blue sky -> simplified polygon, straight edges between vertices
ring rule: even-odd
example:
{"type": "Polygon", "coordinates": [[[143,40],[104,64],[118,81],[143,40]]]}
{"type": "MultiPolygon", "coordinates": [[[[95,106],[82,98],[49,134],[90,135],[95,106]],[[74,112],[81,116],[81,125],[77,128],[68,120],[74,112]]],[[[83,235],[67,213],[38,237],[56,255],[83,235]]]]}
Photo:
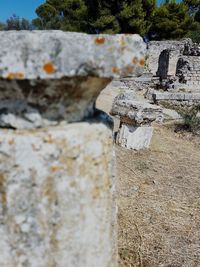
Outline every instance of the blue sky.
{"type": "MultiPolygon", "coordinates": [[[[35,10],[40,4],[45,2],[45,0],[0,0],[0,21],[4,21],[8,18],[13,14],[15,14],[21,17],[22,17],[29,19],[34,19],[32,18],[36,17],[35,10]]],[[[159,4],[162,0],[158,0],[159,4]]]]}
{"type": "Polygon", "coordinates": [[[36,17],[35,10],[41,3],[45,2],[45,0],[0,0],[0,21],[4,21],[8,18],[13,14],[15,14],[21,17],[23,17],[29,19],[36,17]]]}

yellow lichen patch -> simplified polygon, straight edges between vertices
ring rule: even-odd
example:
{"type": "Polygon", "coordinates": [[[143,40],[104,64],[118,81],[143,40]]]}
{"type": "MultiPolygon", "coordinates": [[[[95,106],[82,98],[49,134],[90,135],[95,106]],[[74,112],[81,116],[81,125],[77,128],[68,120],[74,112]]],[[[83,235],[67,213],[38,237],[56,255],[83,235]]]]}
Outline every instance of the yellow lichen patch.
{"type": "Polygon", "coordinates": [[[61,166],[52,166],[50,169],[50,171],[54,173],[62,170],[64,168],[61,166]]]}
{"type": "Polygon", "coordinates": [[[8,141],[9,145],[14,145],[15,144],[15,140],[13,139],[11,139],[8,141]]]}
{"type": "Polygon", "coordinates": [[[43,141],[46,143],[53,144],[55,141],[50,134],[46,136],[43,138],[43,141]]]}
{"type": "Polygon", "coordinates": [[[105,43],[106,39],[103,37],[98,37],[95,39],[95,43],[98,45],[101,45],[105,43]]]}
{"type": "Polygon", "coordinates": [[[23,79],[24,77],[24,73],[20,72],[17,72],[13,73],[8,73],[6,77],[5,78],[9,80],[18,79],[23,79]]]}
{"type": "Polygon", "coordinates": [[[132,61],[132,63],[136,65],[138,62],[138,58],[136,57],[134,57],[132,61]]]}
{"type": "Polygon", "coordinates": [[[122,35],[121,42],[121,46],[124,47],[126,46],[126,43],[124,37],[122,35]]]}
{"type": "Polygon", "coordinates": [[[3,207],[5,207],[7,202],[7,199],[5,187],[5,178],[3,174],[4,173],[0,173],[0,202],[1,202],[3,207]]]}
{"type": "Polygon", "coordinates": [[[112,69],[112,73],[115,74],[119,74],[120,72],[120,71],[117,67],[113,67],[112,69]]]}
{"type": "Polygon", "coordinates": [[[46,63],[43,67],[43,69],[47,74],[51,74],[55,72],[56,70],[54,64],[51,62],[46,63]]]}
{"type": "Polygon", "coordinates": [[[145,60],[144,59],[140,59],[139,64],[142,66],[146,65],[145,64],[145,60]]]}

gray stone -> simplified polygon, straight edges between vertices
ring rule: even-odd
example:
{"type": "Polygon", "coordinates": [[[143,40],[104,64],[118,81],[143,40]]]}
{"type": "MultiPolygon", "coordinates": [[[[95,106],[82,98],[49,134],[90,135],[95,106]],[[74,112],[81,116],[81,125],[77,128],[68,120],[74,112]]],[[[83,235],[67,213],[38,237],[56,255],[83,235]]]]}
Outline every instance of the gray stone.
{"type": "Polygon", "coordinates": [[[132,125],[150,124],[154,121],[162,121],[162,110],[159,106],[153,105],[141,100],[135,99],[135,94],[133,93],[122,93],[115,98],[110,115],[119,117],[121,122],[132,125]]]}
{"type": "Polygon", "coordinates": [[[49,125],[53,125],[63,122],[61,121],[74,122],[93,116],[94,108],[94,103],[99,93],[111,80],[110,78],[92,77],[75,77],[73,78],[63,78],[59,80],[52,79],[44,80],[17,80],[13,81],[3,80],[0,83],[0,127],[10,127],[18,129],[25,128],[32,128],[45,127],[49,125]]]}
{"type": "Polygon", "coordinates": [[[115,248],[116,240],[114,224],[116,220],[116,212],[113,199],[115,183],[112,177],[114,173],[111,131],[105,125],[98,123],[75,123],[62,127],[54,127],[35,131],[27,130],[0,130],[0,137],[0,246],[0,267],[20,267],[24,266],[35,267],[63,267],[67,266],[72,267],[78,266],[83,267],[116,267],[116,252],[115,248]]]}
{"type": "Polygon", "coordinates": [[[164,107],[163,111],[164,119],[167,120],[181,120],[182,118],[182,117],[179,113],[174,110],[170,109],[165,109],[164,107]]]}
{"type": "Polygon", "coordinates": [[[13,31],[7,32],[0,32],[0,77],[10,79],[35,79],[39,78],[43,79],[91,75],[93,76],[112,77],[126,76],[130,74],[138,75],[142,73],[144,66],[144,62],[146,46],[142,39],[139,35],[90,35],[79,33],[71,33],[59,31],[34,31],[30,32],[26,31],[17,32],[13,31]],[[137,62],[133,61],[136,57],[137,62]]]}
{"type": "Polygon", "coordinates": [[[158,93],[154,91],[153,94],[153,98],[155,101],[166,100],[177,100],[181,101],[192,100],[200,100],[200,93],[167,93],[169,92],[162,93],[158,93]]]}
{"type": "Polygon", "coordinates": [[[137,75],[141,73],[144,67],[143,65],[145,54],[145,45],[141,37],[137,35],[90,35],[78,33],[70,33],[58,31],[50,31],[16,32],[13,31],[9,32],[0,32],[0,120],[0,127],[10,127],[18,129],[44,127],[50,125],[54,125],[63,121],[70,122],[80,121],[93,115],[95,100],[102,89],[110,82],[112,77],[119,77],[123,75],[133,74],[137,75]],[[137,64],[132,61],[135,57],[138,59],[137,64]],[[28,112],[34,108],[34,112],[28,112]]]}
{"type": "Polygon", "coordinates": [[[132,125],[123,124],[122,127],[121,127],[117,137],[117,144],[125,148],[133,150],[140,150],[147,149],[149,148],[153,133],[153,127],[144,126],[140,127],[130,126],[132,125]]]}
{"type": "Polygon", "coordinates": [[[94,104],[99,93],[113,78],[123,75],[139,75],[144,67],[145,45],[141,37],[137,35],[89,35],[78,33],[67,33],[56,31],[11,32],[0,32],[0,126],[9,128],[9,130],[1,129],[0,136],[0,267],[7,267],[113,267],[117,267],[116,209],[115,196],[115,163],[111,130],[101,123],[95,123],[93,118],[94,104]],[[80,122],[86,119],[90,122],[80,122]],[[136,56],[137,64],[134,60],[136,56]]]}

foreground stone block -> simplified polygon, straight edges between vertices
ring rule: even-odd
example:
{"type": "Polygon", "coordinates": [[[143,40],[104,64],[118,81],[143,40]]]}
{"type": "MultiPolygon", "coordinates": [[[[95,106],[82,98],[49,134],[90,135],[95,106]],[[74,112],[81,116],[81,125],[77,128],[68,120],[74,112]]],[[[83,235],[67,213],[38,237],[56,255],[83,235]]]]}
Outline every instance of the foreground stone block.
{"type": "Polygon", "coordinates": [[[93,117],[94,103],[99,93],[111,80],[111,78],[91,77],[73,77],[69,78],[40,80],[16,80],[12,81],[4,80],[0,81],[0,126],[3,127],[17,129],[25,129],[38,128],[56,125],[64,121],[67,122],[74,122],[83,120],[84,118],[93,117]]]}
{"type": "Polygon", "coordinates": [[[126,76],[131,74],[136,76],[142,73],[145,63],[146,46],[142,39],[139,35],[90,35],[79,33],[71,33],[59,31],[35,31],[29,32],[25,31],[19,32],[10,31],[8,32],[0,32],[0,77],[11,79],[35,79],[39,78],[43,79],[82,76],[88,76],[113,77],[126,76]]]}
{"type": "Polygon", "coordinates": [[[4,130],[0,131],[0,229],[1,236],[0,241],[0,267],[19,267],[23,266],[36,267],[48,267],[52,266],[61,267],[67,266],[72,267],[76,266],[83,267],[89,266],[104,267],[116,266],[115,235],[114,237],[115,228],[111,222],[115,222],[116,211],[115,210],[112,191],[115,185],[112,178],[114,174],[111,132],[102,124],[77,123],[68,125],[64,127],[55,127],[43,130],[17,131],[4,130]]]}
{"type": "Polygon", "coordinates": [[[0,267],[117,267],[116,221],[115,190],[115,163],[110,129],[100,123],[95,123],[93,117],[95,100],[99,93],[113,78],[123,75],[139,75],[144,67],[145,45],[141,37],[137,35],[89,35],[77,33],[65,33],[58,31],[36,31],[32,32],[0,32],[0,127],[9,129],[0,130],[0,267]]]}

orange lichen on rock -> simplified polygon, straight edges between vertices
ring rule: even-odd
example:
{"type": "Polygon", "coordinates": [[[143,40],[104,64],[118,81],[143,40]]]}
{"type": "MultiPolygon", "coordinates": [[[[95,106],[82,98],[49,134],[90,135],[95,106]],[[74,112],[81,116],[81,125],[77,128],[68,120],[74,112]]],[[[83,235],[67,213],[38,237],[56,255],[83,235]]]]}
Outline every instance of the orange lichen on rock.
{"type": "Polygon", "coordinates": [[[142,58],[139,62],[140,65],[143,66],[145,65],[145,60],[143,59],[142,58]]]}
{"type": "Polygon", "coordinates": [[[121,73],[120,72],[120,71],[117,67],[113,67],[112,69],[112,73],[117,74],[121,73]]]}
{"type": "Polygon", "coordinates": [[[52,166],[50,169],[50,171],[54,173],[55,172],[57,172],[63,169],[61,166],[52,166]]]}
{"type": "Polygon", "coordinates": [[[46,63],[43,67],[44,71],[48,74],[51,74],[55,72],[56,70],[54,64],[51,62],[46,63]]]}
{"type": "Polygon", "coordinates": [[[132,61],[133,64],[137,64],[138,62],[138,58],[136,57],[134,57],[132,61]]]}
{"type": "Polygon", "coordinates": [[[18,72],[14,73],[8,73],[6,77],[5,78],[9,80],[18,79],[23,79],[24,78],[24,74],[21,72],[18,72]]]}
{"type": "Polygon", "coordinates": [[[106,39],[103,37],[98,37],[95,39],[95,43],[98,45],[101,45],[105,43],[106,39]]]}

